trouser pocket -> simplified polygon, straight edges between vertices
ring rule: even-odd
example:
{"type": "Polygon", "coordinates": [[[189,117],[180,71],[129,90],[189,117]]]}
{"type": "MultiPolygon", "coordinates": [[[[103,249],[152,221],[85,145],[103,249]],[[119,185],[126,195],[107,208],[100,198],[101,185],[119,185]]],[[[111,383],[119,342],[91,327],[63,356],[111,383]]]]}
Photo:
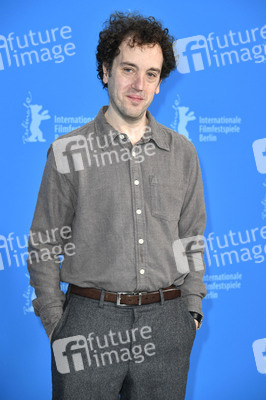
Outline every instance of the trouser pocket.
{"type": "Polygon", "coordinates": [[[72,299],[72,298],[67,296],[65,302],[63,306],[63,313],[57,324],[54,329],[51,339],[51,343],[53,342],[61,331],[65,324],[67,320],[69,312],[70,306],[72,299]]]}
{"type": "Polygon", "coordinates": [[[195,337],[197,328],[193,317],[190,313],[186,305],[182,299],[181,297],[181,303],[182,305],[185,318],[185,319],[190,327],[191,327],[194,337],[195,337]]]}

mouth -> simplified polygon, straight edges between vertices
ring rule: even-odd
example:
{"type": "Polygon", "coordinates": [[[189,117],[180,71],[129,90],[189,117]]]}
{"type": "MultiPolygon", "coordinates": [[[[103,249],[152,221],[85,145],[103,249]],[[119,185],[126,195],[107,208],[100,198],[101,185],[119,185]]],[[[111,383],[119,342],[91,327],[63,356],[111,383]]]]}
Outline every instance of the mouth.
{"type": "Polygon", "coordinates": [[[134,102],[140,103],[141,102],[144,100],[142,97],[131,95],[127,95],[128,98],[134,102]]]}

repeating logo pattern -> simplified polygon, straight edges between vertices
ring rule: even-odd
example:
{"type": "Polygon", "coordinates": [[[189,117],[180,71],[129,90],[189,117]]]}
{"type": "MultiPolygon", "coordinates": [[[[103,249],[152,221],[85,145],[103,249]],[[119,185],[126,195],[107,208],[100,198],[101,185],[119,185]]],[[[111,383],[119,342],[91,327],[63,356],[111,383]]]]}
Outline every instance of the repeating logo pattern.
{"type": "Polygon", "coordinates": [[[75,56],[75,43],[67,41],[72,38],[72,30],[70,26],[64,26],[60,28],[58,27],[48,30],[35,32],[30,29],[27,34],[20,35],[16,35],[15,32],[11,32],[6,35],[0,34],[0,71],[12,67],[18,68],[51,61],[55,63],[62,63],[65,59],[66,56],[75,56]]]}
{"type": "Polygon", "coordinates": [[[262,174],[266,174],[266,138],[262,138],[264,139],[259,139],[253,142],[253,146],[252,144],[255,159],[256,165],[258,172],[262,174]]]}
{"type": "Polygon", "coordinates": [[[222,67],[249,61],[252,61],[257,64],[266,61],[266,47],[265,43],[266,35],[266,24],[260,28],[256,27],[252,29],[247,29],[243,32],[235,32],[230,29],[228,33],[221,35],[217,35],[213,32],[209,33],[208,36],[200,35],[179,39],[174,43],[174,50],[177,62],[177,70],[183,74],[200,71],[213,66],[218,67],[222,67]]]}
{"type": "Polygon", "coordinates": [[[266,374],[266,338],[262,338],[264,339],[259,339],[253,342],[252,346],[254,354],[256,364],[258,372],[262,374],[266,374]]]}
{"type": "Polygon", "coordinates": [[[134,328],[130,330],[115,332],[110,329],[108,333],[100,336],[94,332],[90,332],[86,338],[83,334],[55,340],[52,345],[54,355],[57,369],[59,373],[64,374],[82,371],[90,367],[101,367],[131,360],[137,363],[141,363],[145,360],[145,356],[151,357],[156,354],[154,342],[143,342],[152,338],[152,330],[150,326],[144,325],[140,329],[134,328]]]}

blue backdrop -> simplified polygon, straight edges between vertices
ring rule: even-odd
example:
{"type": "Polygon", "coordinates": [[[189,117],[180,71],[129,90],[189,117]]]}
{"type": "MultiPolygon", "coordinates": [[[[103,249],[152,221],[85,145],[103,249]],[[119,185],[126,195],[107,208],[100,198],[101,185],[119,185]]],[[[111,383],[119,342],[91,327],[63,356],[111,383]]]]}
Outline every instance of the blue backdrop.
{"type": "Polygon", "coordinates": [[[266,261],[266,144],[265,81],[266,49],[265,0],[172,1],[160,2],[135,0],[134,8],[128,8],[132,3],[113,0],[92,3],[85,1],[2,1],[0,7],[1,159],[0,289],[1,327],[0,398],[5,400],[30,399],[46,400],[51,398],[50,356],[49,341],[38,318],[34,315],[31,302],[35,295],[30,285],[26,266],[27,250],[26,245],[48,147],[55,138],[86,123],[96,115],[100,107],[109,101],[96,76],[95,50],[102,24],[114,10],[135,11],[160,18],[178,40],[175,44],[175,51],[181,55],[177,69],[163,85],[149,110],[159,122],[190,138],[198,152],[202,169],[208,218],[205,236],[206,251],[205,258],[207,268],[205,278],[208,294],[203,302],[204,324],[198,332],[192,353],[186,400],[222,400],[226,399],[261,400],[266,399],[266,261]]]}

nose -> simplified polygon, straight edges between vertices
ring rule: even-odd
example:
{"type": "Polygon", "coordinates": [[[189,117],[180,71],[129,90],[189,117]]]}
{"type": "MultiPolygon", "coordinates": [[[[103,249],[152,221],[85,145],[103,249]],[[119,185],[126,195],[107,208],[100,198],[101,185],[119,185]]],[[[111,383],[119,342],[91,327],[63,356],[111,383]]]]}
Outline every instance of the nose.
{"type": "Polygon", "coordinates": [[[134,90],[142,91],[144,88],[144,76],[140,74],[137,74],[134,79],[132,84],[132,88],[136,89],[134,90]]]}

